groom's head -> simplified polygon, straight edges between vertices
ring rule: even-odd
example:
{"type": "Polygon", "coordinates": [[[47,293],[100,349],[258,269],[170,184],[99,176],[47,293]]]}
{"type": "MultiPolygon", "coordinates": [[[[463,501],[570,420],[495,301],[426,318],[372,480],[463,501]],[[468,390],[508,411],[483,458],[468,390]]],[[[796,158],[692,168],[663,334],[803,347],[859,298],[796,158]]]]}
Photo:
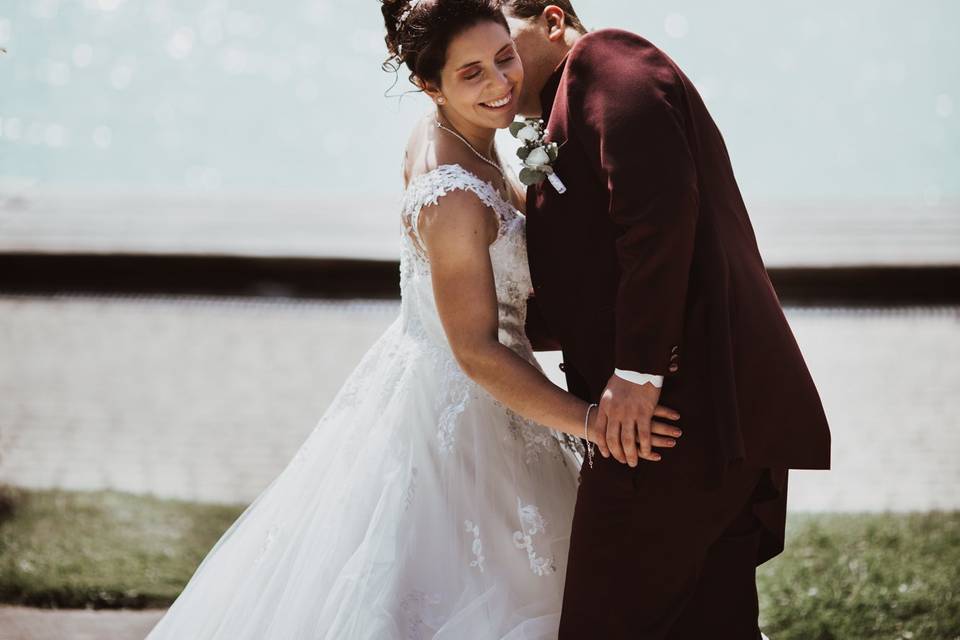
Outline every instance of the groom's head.
{"type": "Polygon", "coordinates": [[[540,94],[547,80],[578,38],[587,32],[569,0],[502,0],[502,8],[507,20],[525,71],[525,79],[519,107],[521,115],[536,116],[541,115],[540,94]]]}

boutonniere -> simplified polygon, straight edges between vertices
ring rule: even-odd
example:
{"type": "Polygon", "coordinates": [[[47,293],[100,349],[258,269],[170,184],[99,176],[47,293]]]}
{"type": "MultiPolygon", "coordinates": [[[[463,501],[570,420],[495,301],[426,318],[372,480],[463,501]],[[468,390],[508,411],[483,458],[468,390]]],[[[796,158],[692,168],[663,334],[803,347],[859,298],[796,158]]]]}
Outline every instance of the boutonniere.
{"type": "Polygon", "coordinates": [[[567,189],[552,167],[559,155],[559,148],[556,142],[545,143],[544,121],[536,118],[514,122],[509,129],[512,135],[522,142],[522,146],[518,149],[517,153],[523,164],[519,177],[520,181],[527,186],[539,184],[546,178],[559,194],[564,194],[567,189]]]}

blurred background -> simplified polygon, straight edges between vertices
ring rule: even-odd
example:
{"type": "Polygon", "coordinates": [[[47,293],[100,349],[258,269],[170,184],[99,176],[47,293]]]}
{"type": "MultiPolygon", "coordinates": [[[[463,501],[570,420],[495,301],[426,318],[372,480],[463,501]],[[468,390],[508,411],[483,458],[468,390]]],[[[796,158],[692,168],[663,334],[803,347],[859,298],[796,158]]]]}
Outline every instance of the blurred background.
{"type": "MultiPolygon", "coordinates": [[[[138,637],[158,613],[49,612],[32,607],[157,608],[169,603],[210,544],[289,461],[360,356],[398,312],[400,161],[410,127],[431,105],[405,81],[379,69],[385,55],[379,3],[369,0],[291,0],[282,5],[240,0],[4,0],[0,10],[0,226],[0,532],[0,638],[138,637]]],[[[764,568],[764,623],[785,638],[959,638],[960,534],[960,80],[960,4],[949,0],[813,2],[574,0],[589,29],[614,26],[639,32],[669,53],[694,81],[724,134],[768,266],[823,398],[834,434],[834,471],[793,473],[791,482],[792,551],[764,568]]],[[[544,369],[560,384],[557,354],[543,354],[544,369]]]]}

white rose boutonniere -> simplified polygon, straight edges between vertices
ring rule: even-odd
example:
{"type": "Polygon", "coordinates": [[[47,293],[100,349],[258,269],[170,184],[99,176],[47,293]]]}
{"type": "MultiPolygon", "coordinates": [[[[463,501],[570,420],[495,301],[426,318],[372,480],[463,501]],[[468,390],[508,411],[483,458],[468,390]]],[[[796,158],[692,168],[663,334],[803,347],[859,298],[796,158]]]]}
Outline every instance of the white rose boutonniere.
{"type": "Polygon", "coordinates": [[[524,123],[514,123],[519,126],[518,128],[518,132],[515,137],[516,137],[521,141],[525,143],[530,143],[537,142],[540,137],[540,133],[533,125],[524,123]]]}
{"type": "Polygon", "coordinates": [[[533,170],[543,172],[545,168],[549,165],[552,159],[547,151],[544,147],[538,147],[533,149],[532,149],[525,160],[525,165],[533,170]]]}
{"type": "Polygon", "coordinates": [[[545,142],[544,122],[538,119],[514,122],[510,127],[510,133],[524,144],[516,151],[523,163],[523,168],[520,173],[519,178],[522,183],[527,186],[539,184],[546,178],[560,195],[566,192],[566,188],[552,167],[559,155],[558,144],[545,142]]]}

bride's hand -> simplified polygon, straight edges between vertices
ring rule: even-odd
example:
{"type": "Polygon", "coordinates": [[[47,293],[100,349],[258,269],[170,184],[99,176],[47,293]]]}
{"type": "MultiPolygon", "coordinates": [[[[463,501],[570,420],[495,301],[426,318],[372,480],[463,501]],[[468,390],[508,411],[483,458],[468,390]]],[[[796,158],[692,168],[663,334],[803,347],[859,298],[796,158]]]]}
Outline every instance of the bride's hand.
{"type": "MultiPolygon", "coordinates": [[[[606,416],[595,407],[591,411],[590,421],[587,433],[589,440],[597,446],[598,450],[603,457],[608,458],[611,454],[607,442],[607,429],[606,416]]],[[[652,447],[656,448],[671,449],[676,447],[678,438],[682,436],[682,430],[676,426],[656,420],[651,420],[652,447]]],[[[680,414],[676,411],[658,404],[653,415],[660,418],[676,421],[680,419],[680,414]]],[[[660,455],[655,453],[657,457],[655,461],[659,461],[660,455]]]]}

